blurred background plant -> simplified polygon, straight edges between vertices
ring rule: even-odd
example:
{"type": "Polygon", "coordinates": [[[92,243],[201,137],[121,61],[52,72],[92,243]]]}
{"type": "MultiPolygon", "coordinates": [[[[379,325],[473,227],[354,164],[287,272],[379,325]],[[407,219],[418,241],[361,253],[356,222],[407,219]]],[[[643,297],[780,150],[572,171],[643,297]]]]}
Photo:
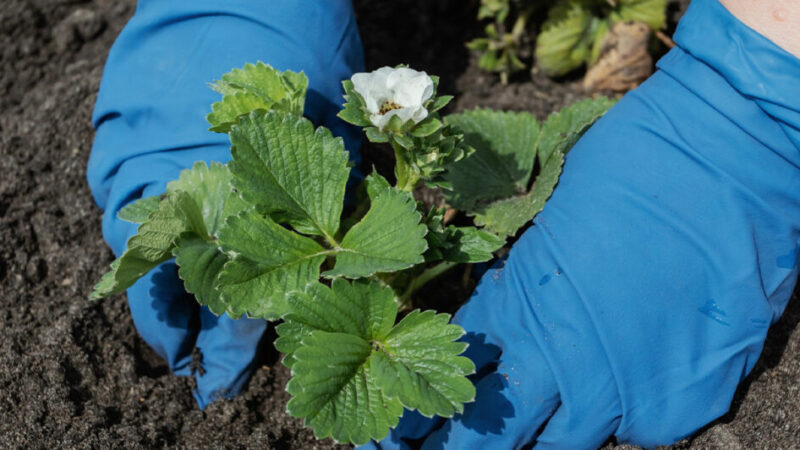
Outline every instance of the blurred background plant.
{"type": "MultiPolygon", "coordinates": [[[[479,67],[488,71],[498,73],[502,82],[507,83],[510,76],[526,68],[525,60],[535,59],[535,67],[550,77],[562,76],[584,65],[593,67],[609,49],[609,39],[614,46],[621,41],[625,42],[625,33],[610,33],[617,23],[637,23],[645,25],[649,31],[646,40],[638,39],[636,48],[642,47],[646,51],[653,34],[658,33],[665,24],[668,0],[481,0],[478,16],[478,20],[492,20],[485,28],[486,36],[474,39],[467,44],[468,48],[480,52],[479,67]],[[532,40],[535,44],[531,54],[532,40]]],[[[668,43],[668,39],[661,34],[660,39],[668,43]]]]}

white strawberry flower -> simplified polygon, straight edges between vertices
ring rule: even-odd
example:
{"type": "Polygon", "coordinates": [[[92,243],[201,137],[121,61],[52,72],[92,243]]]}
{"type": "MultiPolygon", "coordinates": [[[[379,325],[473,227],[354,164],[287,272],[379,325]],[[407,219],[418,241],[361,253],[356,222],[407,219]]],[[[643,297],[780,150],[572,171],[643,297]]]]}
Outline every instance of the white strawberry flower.
{"type": "Polygon", "coordinates": [[[426,73],[408,68],[399,68],[383,67],[372,72],[354,74],[351,79],[354,89],[364,100],[370,122],[382,131],[393,116],[398,116],[403,123],[411,120],[416,124],[428,117],[428,111],[424,105],[433,96],[434,84],[431,78],[426,73]]]}

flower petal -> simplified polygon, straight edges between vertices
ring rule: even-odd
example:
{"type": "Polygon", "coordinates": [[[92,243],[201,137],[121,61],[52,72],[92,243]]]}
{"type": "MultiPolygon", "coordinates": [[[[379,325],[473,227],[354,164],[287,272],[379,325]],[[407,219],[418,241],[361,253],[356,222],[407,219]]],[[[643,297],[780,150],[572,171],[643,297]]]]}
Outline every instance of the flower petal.
{"type": "Polygon", "coordinates": [[[397,116],[404,122],[412,119],[416,124],[428,116],[428,112],[423,104],[432,97],[434,88],[432,79],[424,72],[408,68],[399,68],[383,67],[369,73],[357,73],[352,76],[354,90],[364,98],[366,109],[370,116],[370,121],[381,130],[385,127],[393,116],[397,116]],[[381,109],[388,102],[392,102],[402,107],[388,111],[384,114],[380,114],[381,109]]]}

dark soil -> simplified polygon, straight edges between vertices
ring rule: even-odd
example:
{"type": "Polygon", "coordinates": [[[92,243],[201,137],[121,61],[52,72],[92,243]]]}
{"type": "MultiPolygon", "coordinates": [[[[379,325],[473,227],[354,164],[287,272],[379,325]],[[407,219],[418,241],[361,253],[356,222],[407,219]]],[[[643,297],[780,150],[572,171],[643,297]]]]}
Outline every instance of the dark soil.
{"type": "MultiPolygon", "coordinates": [[[[241,397],[198,411],[191,395],[191,380],[170,375],[167,368],[136,334],[123,296],[93,304],[85,296],[112,258],[100,234],[100,214],[85,183],[85,168],[93,137],[90,117],[108,49],[135,7],[134,0],[4,0],[0,13],[0,274],[0,443],[0,447],[202,447],[335,448],[331,441],[316,442],[311,432],[285,413],[287,371],[270,352],[241,397]]],[[[442,92],[458,94],[453,111],[477,106],[530,111],[540,117],[583,96],[575,80],[556,83],[539,76],[520,76],[509,86],[499,85],[493,76],[480,72],[462,44],[481,30],[474,20],[476,0],[356,0],[369,68],[406,63],[442,77],[442,92]]],[[[680,448],[800,448],[800,302],[793,300],[782,320],[771,331],[762,359],[738,392],[731,413],[680,448]]]]}

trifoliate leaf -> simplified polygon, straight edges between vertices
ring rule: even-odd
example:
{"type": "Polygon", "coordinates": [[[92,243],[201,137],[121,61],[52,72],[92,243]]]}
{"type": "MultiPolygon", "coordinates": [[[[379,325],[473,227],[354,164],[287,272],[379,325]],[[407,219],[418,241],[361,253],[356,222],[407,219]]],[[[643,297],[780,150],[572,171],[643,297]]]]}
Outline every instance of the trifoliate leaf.
{"type": "Polygon", "coordinates": [[[613,23],[624,21],[637,21],[646,23],[652,30],[657,30],[663,27],[666,20],[666,14],[667,0],[618,0],[616,6],[609,16],[613,23]]]}
{"type": "Polygon", "coordinates": [[[599,24],[601,20],[593,16],[590,10],[580,2],[562,0],[552,7],[537,39],[535,54],[537,66],[550,76],[562,75],[582,65],[591,55],[591,50],[593,31],[599,24]]]}
{"type": "Polygon", "coordinates": [[[219,163],[212,163],[210,167],[203,162],[196,162],[192,169],[182,171],[178,179],[169,183],[167,187],[166,200],[159,201],[159,197],[151,197],[134,202],[120,212],[120,217],[142,222],[137,234],[128,243],[128,248],[112,269],[111,275],[104,277],[92,297],[102,296],[125,289],[146,272],[175,255],[179,266],[179,275],[184,279],[187,289],[195,295],[200,303],[209,305],[214,312],[218,314],[224,311],[215,288],[217,274],[228,258],[208,239],[216,233],[225,217],[239,212],[247,207],[243,200],[235,193],[231,184],[231,175],[227,167],[219,163]]]}
{"type": "Polygon", "coordinates": [[[347,166],[348,158],[341,138],[334,138],[328,130],[322,127],[315,130],[311,122],[305,118],[276,112],[260,113],[256,112],[240,119],[230,133],[233,160],[229,164],[233,177],[233,184],[240,192],[243,198],[280,221],[286,221],[301,233],[321,235],[331,242],[338,229],[349,170],[347,166]]]}
{"type": "Polygon", "coordinates": [[[190,195],[199,207],[208,233],[214,237],[227,216],[235,215],[249,207],[235,192],[231,183],[232,176],[227,166],[213,161],[209,167],[205,162],[200,161],[195,163],[192,169],[182,171],[178,179],[171,182],[167,185],[167,192],[184,191],[190,195]]]}
{"type": "Polygon", "coordinates": [[[96,286],[89,298],[95,300],[124,291],[143,275],[156,266],[172,258],[172,250],[178,237],[185,232],[190,232],[205,238],[208,234],[205,227],[200,209],[190,195],[182,191],[175,191],[159,203],[159,209],[149,214],[147,221],[139,226],[137,234],[128,240],[125,252],[112,264],[111,269],[96,286]]]}
{"type": "Polygon", "coordinates": [[[180,278],[184,280],[186,290],[194,295],[198,302],[202,305],[207,305],[212,312],[218,315],[224,313],[227,307],[220,299],[217,287],[217,278],[223,266],[228,260],[227,255],[221,251],[216,243],[199,237],[195,234],[187,233],[179,237],[173,252],[176,258],[176,263],[179,267],[178,273],[180,278]]]}
{"type": "MultiPolygon", "coordinates": [[[[558,181],[564,156],[586,130],[615,103],[611,99],[599,98],[575,103],[550,116],[539,128],[535,120],[529,115],[520,113],[502,113],[479,110],[449,116],[448,120],[464,131],[467,140],[476,149],[475,154],[449,168],[447,177],[453,183],[453,192],[445,191],[445,196],[449,204],[474,216],[477,225],[486,227],[486,231],[504,237],[515,234],[518,229],[531,221],[542,209],[558,181]],[[530,175],[533,169],[534,156],[538,158],[540,170],[531,190],[527,191],[530,175]]],[[[440,256],[444,257],[447,246],[441,244],[440,256]]]]}
{"type": "Polygon", "coordinates": [[[475,367],[471,360],[459,355],[467,348],[467,343],[453,342],[464,334],[464,330],[456,325],[447,325],[451,316],[430,311],[421,312],[415,309],[394,327],[385,339],[374,345],[378,349],[370,356],[370,369],[385,395],[398,398],[406,408],[416,409],[424,416],[438,415],[444,417],[450,417],[463,411],[463,403],[473,401],[475,397],[475,386],[465,377],[475,372],[475,367]]]}
{"type": "Polygon", "coordinates": [[[343,276],[353,278],[368,276],[375,273],[401,270],[423,261],[423,254],[427,247],[424,237],[427,231],[425,225],[420,223],[421,216],[416,210],[416,204],[411,193],[392,188],[384,191],[374,198],[366,215],[348,231],[337,248],[337,256],[334,268],[322,275],[329,277],[343,276]]]}
{"type": "Polygon", "coordinates": [[[308,282],[319,279],[319,269],[326,256],[331,254],[312,239],[283,228],[270,219],[251,210],[229,218],[219,232],[220,241],[225,249],[235,255],[224,267],[219,276],[219,289],[222,300],[231,316],[236,318],[246,312],[250,317],[277,318],[287,312],[286,293],[304,287],[308,282]]]}
{"type": "Polygon", "coordinates": [[[210,86],[223,95],[223,100],[212,105],[212,112],[207,116],[207,120],[212,126],[210,131],[223,132],[228,132],[240,116],[256,111],[276,110],[302,116],[308,82],[307,77],[303,74],[290,71],[281,72],[267,65],[260,62],[256,65],[248,64],[242,69],[235,69],[221,77],[223,78],[210,86]]]}
{"type": "Polygon", "coordinates": [[[465,142],[476,150],[472,155],[448,167],[445,179],[452,184],[452,191],[445,191],[447,202],[455,208],[469,211],[479,204],[520,193],[526,189],[533,166],[539,129],[539,124],[529,113],[502,112],[483,109],[477,109],[457,114],[446,116],[446,122],[454,126],[464,133],[465,142]]]}
{"type": "Polygon", "coordinates": [[[117,214],[118,218],[133,223],[141,223],[145,221],[150,213],[158,209],[159,204],[162,200],[161,196],[149,196],[151,197],[141,198],[134,201],[119,210],[117,214]]]}
{"type": "Polygon", "coordinates": [[[286,388],[293,397],[286,408],[292,415],[303,418],[319,438],[331,436],[337,441],[361,444],[370,439],[382,439],[397,423],[404,404],[427,415],[440,414],[449,417],[463,408],[462,403],[473,399],[475,391],[466,376],[474,372],[474,366],[468,358],[456,356],[464,351],[466,343],[453,342],[465,333],[459,326],[447,324],[448,315],[414,311],[396,326],[392,327],[398,309],[393,291],[373,281],[358,281],[351,283],[342,279],[335,279],[330,288],[318,283],[309,284],[304,291],[291,293],[288,299],[292,310],[277,329],[279,336],[275,347],[288,354],[283,363],[291,367],[293,376],[286,388]]]}
{"type": "Polygon", "coordinates": [[[310,283],[304,290],[291,293],[288,298],[291,310],[277,330],[280,337],[275,342],[276,348],[285,353],[284,364],[292,368],[294,377],[286,387],[293,396],[287,408],[292,415],[304,418],[319,438],[331,436],[339,442],[363,443],[370,439],[382,439],[397,422],[403,411],[399,401],[384,397],[369,374],[369,367],[365,364],[372,350],[371,342],[384,338],[391,331],[397,312],[393,289],[371,282],[350,282],[336,278],[330,288],[318,283],[310,283]]]}
{"type": "Polygon", "coordinates": [[[542,125],[538,146],[538,153],[540,157],[540,162],[548,160],[552,152],[558,150],[565,155],[588,128],[612,106],[616,103],[616,100],[601,97],[596,99],[588,99],[574,103],[550,115],[542,125]]]}
{"type": "Polygon", "coordinates": [[[287,405],[287,411],[295,417],[304,418],[307,425],[313,428],[315,436],[319,439],[331,437],[338,442],[363,445],[371,439],[381,440],[398,424],[403,408],[399,400],[384,395],[371,373],[367,360],[372,350],[370,343],[359,337],[350,334],[315,331],[303,340],[303,346],[294,353],[297,360],[292,370],[294,376],[285,389],[294,396],[287,405]]]}

